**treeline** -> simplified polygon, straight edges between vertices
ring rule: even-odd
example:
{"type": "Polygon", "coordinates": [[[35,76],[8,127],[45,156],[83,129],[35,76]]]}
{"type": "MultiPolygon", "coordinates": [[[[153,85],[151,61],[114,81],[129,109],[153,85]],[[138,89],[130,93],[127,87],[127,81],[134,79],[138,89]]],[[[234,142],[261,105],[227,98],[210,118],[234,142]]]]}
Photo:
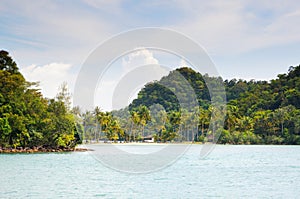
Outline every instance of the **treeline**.
{"type": "MultiPolygon", "coordinates": [[[[188,117],[185,123],[186,127],[182,129],[182,116],[180,112],[173,111],[167,112],[159,105],[153,106],[150,111],[147,106],[141,105],[131,111],[127,108],[110,112],[102,112],[98,106],[92,111],[86,111],[82,114],[79,107],[74,107],[73,112],[76,115],[77,121],[82,121],[77,123],[80,134],[85,143],[91,143],[100,141],[129,142],[143,141],[144,138],[149,136],[154,138],[156,142],[186,141],[190,141],[193,139],[187,130],[190,129],[191,123],[188,123],[188,117]],[[185,132],[186,132],[185,138],[179,134],[185,132]]],[[[194,135],[196,135],[196,128],[194,128],[194,135]]]]}
{"type": "MultiPolygon", "coordinates": [[[[216,141],[223,144],[300,144],[300,66],[290,67],[287,74],[280,74],[276,79],[269,81],[223,80],[219,77],[210,77],[196,72],[190,68],[181,68],[170,72],[168,76],[162,77],[160,81],[150,82],[138,93],[138,97],[126,108],[105,113],[98,106],[93,110],[81,112],[80,107],[70,107],[70,97],[66,85],[62,85],[58,94],[55,99],[45,99],[36,87],[36,83],[27,82],[19,71],[17,66],[6,51],[0,51],[0,147],[18,147],[73,148],[83,140],[87,142],[96,142],[100,140],[121,141],[142,141],[146,137],[153,137],[156,142],[183,142],[187,141],[208,142],[216,141]],[[226,113],[218,112],[211,103],[211,97],[207,84],[208,80],[212,89],[217,89],[221,85],[225,87],[227,99],[226,113]],[[212,116],[219,118],[225,117],[224,126],[218,127],[211,123],[212,116]],[[193,101],[193,94],[197,102],[193,101]]],[[[221,92],[212,98],[215,102],[222,101],[224,93],[221,92]]]]}
{"type": "Polygon", "coordinates": [[[138,93],[138,98],[133,101],[128,107],[120,110],[109,112],[102,112],[98,107],[93,111],[82,114],[83,124],[88,124],[85,128],[93,126],[95,128],[88,128],[91,132],[85,131],[87,136],[90,140],[101,139],[132,141],[142,141],[144,137],[152,136],[157,142],[188,141],[208,142],[215,141],[222,144],[300,144],[300,66],[290,68],[288,73],[279,75],[277,79],[267,81],[223,80],[219,77],[216,78],[205,75],[203,76],[189,68],[182,68],[171,71],[169,75],[164,77],[160,81],[150,82],[138,93]],[[226,112],[224,124],[224,127],[215,129],[210,128],[211,116],[214,108],[211,104],[210,94],[205,82],[205,80],[211,83],[215,83],[216,87],[221,81],[225,87],[227,98],[226,112]],[[192,101],[187,91],[189,84],[192,88],[197,98],[198,107],[186,106],[192,101]],[[187,80],[188,84],[182,82],[177,74],[178,72],[187,80]],[[182,105],[188,109],[181,108],[182,105]],[[178,98],[181,99],[179,104],[178,98]]]}
{"type": "Polygon", "coordinates": [[[80,140],[75,127],[75,119],[68,106],[66,103],[68,99],[66,85],[62,86],[61,90],[55,99],[45,99],[42,95],[37,88],[36,90],[37,83],[33,83],[27,82],[19,70],[16,64],[6,51],[1,50],[0,53],[0,148],[32,148],[59,149],[73,149],[79,140],[80,140]]]}
{"type": "MultiPolygon", "coordinates": [[[[187,67],[174,70],[180,73],[190,83],[196,95],[200,109],[198,113],[194,114],[189,110],[181,110],[176,99],[180,94],[185,100],[180,101],[190,103],[190,97],[185,95],[186,85],[179,81],[173,71],[167,76],[156,82],[151,82],[144,87],[129,107],[130,110],[142,105],[149,107],[156,103],[161,104],[167,112],[167,114],[178,115],[182,115],[179,121],[175,124],[177,137],[184,137],[185,126],[189,126],[192,115],[197,115],[196,120],[198,124],[196,131],[192,131],[192,141],[209,141],[210,134],[215,133],[220,135],[218,142],[223,144],[227,143],[232,144],[300,144],[300,66],[295,67],[290,67],[287,74],[280,74],[277,79],[266,81],[225,80],[223,83],[226,89],[227,103],[227,111],[224,128],[218,128],[216,133],[208,128],[213,107],[210,102],[210,98],[209,91],[204,80],[219,84],[220,78],[209,77],[196,72],[187,67]],[[185,111],[191,115],[182,116],[185,111]],[[160,85],[173,85],[168,88],[160,85]],[[164,83],[166,81],[170,82],[168,84],[164,83]],[[170,101],[175,103],[170,104],[170,101]]],[[[163,129],[168,129],[166,124],[163,129]]],[[[185,138],[189,141],[189,136],[185,138]]]]}

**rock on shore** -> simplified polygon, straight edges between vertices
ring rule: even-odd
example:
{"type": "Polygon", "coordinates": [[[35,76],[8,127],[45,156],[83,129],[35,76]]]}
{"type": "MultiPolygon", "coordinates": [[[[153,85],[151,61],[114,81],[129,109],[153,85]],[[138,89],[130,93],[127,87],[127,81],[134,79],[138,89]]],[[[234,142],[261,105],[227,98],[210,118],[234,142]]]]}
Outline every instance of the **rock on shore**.
{"type": "Polygon", "coordinates": [[[30,148],[28,147],[24,148],[20,147],[14,148],[1,148],[0,146],[0,153],[42,153],[59,152],[79,152],[77,151],[83,152],[88,150],[89,149],[81,148],[71,148],[55,149],[51,148],[35,147],[30,148]]]}

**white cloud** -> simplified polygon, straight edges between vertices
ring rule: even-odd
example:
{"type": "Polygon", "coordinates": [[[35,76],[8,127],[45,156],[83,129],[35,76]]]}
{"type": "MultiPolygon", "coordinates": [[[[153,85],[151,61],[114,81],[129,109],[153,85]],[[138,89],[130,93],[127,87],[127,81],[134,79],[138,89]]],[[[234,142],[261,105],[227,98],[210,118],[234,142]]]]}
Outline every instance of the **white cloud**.
{"type": "Polygon", "coordinates": [[[135,69],[135,68],[151,64],[155,64],[157,65],[159,63],[157,59],[153,57],[153,53],[150,51],[144,48],[140,48],[142,49],[138,49],[134,52],[130,53],[127,57],[122,59],[122,65],[124,70],[127,71],[135,69]]]}
{"type": "MultiPolygon", "coordinates": [[[[167,70],[159,65],[159,60],[154,56],[153,52],[147,49],[143,48],[139,48],[133,52],[128,54],[122,58],[122,67],[120,71],[120,66],[112,65],[108,71],[115,74],[113,80],[110,73],[105,74],[99,82],[96,92],[94,100],[96,105],[100,106],[103,110],[111,110],[117,108],[122,108],[125,104],[128,105],[137,97],[137,95],[141,88],[143,88],[145,84],[154,80],[159,80],[163,76],[168,74],[168,70],[167,70]],[[117,99],[112,98],[117,95],[122,95],[117,99]],[[146,67],[150,65],[152,67],[146,67]],[[144,68],[142,67],[147,66],[144,68]]],[[[115,63],[120,65],[120,62],[115,63]]]]}
{"type": "Polygon", "coordinates": [[[31,65],[22,69],[21,68],[22,75],[23,74],[27,81],[36,82],[40,82],[40,87],[42,92],[45,97],[51,98],[55,97],[58,91],[59,86],[64,82],[67,82],[70,89],[73,88],[75,77],[70,71],[73,65],[61,63],[49,63],[51,64],[43,65],[44,66],[31,65]]]}

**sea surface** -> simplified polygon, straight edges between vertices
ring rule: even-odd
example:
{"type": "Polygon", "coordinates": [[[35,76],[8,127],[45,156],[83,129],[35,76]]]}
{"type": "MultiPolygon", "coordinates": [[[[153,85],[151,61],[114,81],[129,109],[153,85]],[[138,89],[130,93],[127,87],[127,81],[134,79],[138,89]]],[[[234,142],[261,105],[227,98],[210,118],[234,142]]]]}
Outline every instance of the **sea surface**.
{"type": "MultiPolygon", "coordinates": [[[[202,145],[192,145],[186,153],[174,163],[164,169],[144,174],[135,174],[120,172],[103,165],[88,152],[25,154],[0,154],[0,198],[126,198],[300,198],[300,146],[241,146],[219,145],[204,159],[199,156],[202,145]]],[[[145,145],[136,146],[139,151],[147,149],[145,145]]],[[[161,147],[155,145],[151,147],[161,147]]]]}

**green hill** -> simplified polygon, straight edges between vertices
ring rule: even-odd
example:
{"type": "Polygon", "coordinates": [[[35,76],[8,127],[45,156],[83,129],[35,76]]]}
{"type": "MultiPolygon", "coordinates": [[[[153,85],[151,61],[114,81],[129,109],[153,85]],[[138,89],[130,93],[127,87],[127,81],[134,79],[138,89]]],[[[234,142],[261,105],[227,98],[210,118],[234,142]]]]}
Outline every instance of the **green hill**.
{"type": "Polygon", "coordinates": [[[158,81],[150,82],[138,93],[138,97],[126,108],[109,112],[103,112],[98,106],[92,111],[80,112],[80,107],[75,107],[70,111],[66,89],[63,86],[55,99],[45,99],[36,88],[36,83],[27,82],[12,59],[6,51],[0,51],[0,148],[30,148],[59,149],[73,149],[79,141],[79,133],[83,140],[97,140],[102,139],[132,141],[143,140],[144,137],[151,136],[158,142],[189,141],[209,142],[214,141],[224,144],[300,144],[300,66],[290,67],[286,74],[279,74],[276,79],[269,81],[224,80],[219,77],[211,77],[199,73],[187,67],[174,70],[158,81]],[[226,114],[220,115],[223,111],[217,112],[211,101],[217,104],[224,101],[224,93],[220,86],[225,88],[227,99],[226,114]],[[212,116],[218,118],[225,116],[224,126],[218,126],[210,121],[212,116]],[[214,95],[210,96],[209,88],[213,91],[214,95]]]}
{"type": "MultiPolygon", "coordinates": [[[[296,67],[290,67],[287,74],[279,74],[277,78],[270,81],[257,81],[253,80],[249,81],[232,79],[223,81],[221,78],[204,76],[190,68],[180,68],[173,71],[159,81],[148,83],[138,94],[138,98],[134,100],[129,106],[130,112],[141,106],[145,106],[149,108],[154,104],[161,104],[167,113],[178,112],[180,116],[180,113],[185,110],[180,110],[180,105],[178,101],[178,95],[182,100],[181,101],[188,104],[190,101],[190,96],[186,93],[187,85],[178,80],[178,75],[174,75],[178,72],[185,78],[196,95],[200,110],[199,123],[198,130],[194,137],[195,140],[203,141],[203,137],[210,133],[208,128],[209,124],[211,109],[209,92],[204,79],[208,79],[212,82],[218,82],[222,81],[226,90],[227,102],[227,112],[224,129],[220,133],[219,143],[246,144],[300,144],[300,66],[296,67]]],[[[181,119],[180,124],[182,125],[186,122],[181,119]]]]}

